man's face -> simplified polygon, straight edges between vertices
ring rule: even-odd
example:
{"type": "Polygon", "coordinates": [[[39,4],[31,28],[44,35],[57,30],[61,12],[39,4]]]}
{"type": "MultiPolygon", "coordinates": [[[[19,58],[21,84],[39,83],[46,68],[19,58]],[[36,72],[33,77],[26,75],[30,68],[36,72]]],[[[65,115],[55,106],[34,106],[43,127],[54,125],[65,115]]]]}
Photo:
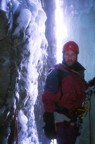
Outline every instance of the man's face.
{"type": "Polygon", "coordinates": [[[65,62],[68,66],[72,66],[77,60],[77,54],[74,52],[70,50],[63,53],[63,58],[65,62]]]}

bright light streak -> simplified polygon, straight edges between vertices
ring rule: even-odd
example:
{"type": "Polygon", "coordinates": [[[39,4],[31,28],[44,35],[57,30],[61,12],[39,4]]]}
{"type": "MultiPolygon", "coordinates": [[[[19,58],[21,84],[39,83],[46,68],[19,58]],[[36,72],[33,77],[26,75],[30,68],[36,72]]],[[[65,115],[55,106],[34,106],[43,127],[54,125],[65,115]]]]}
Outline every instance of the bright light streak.
{"type": "Polygon", "coordinates": [[[56,139],[53,139],[50,144],[57,144],[57,143],[56,139]]]}
{"type": "Polygon", "coordinates": [[[57,50],[57,62],[61,62],[62,60],[62,53],[63,39],[64,39],[68,36],[67,33],[67,28],[66,27],[64,18],[63,14],[63,10],[60,6],[60,2],[59,1],[61,0],[56,0],[55,2],[56,6],[55,15],[56,31],[55,34],[56,32],[56,36],[57,50]]]}
{"type": "MultiPolygon", "coordinates": [[[[68,36],[67,31],[66,24],[65,26],[65,21],[63,15],[63,10],[60,6],[60,5],[59,1],[61,0],[55,0],[56,7],[55,14],[55,22],[56,30],[55,34],[56,32],[56,37],[57,51],[57,62],[61,62],[62,60],[62,52],[63,40],[68,36]]],[[[52,140],[50,144],[57,144],[57,142],[55,138],[54,140],[52,140]]]]}

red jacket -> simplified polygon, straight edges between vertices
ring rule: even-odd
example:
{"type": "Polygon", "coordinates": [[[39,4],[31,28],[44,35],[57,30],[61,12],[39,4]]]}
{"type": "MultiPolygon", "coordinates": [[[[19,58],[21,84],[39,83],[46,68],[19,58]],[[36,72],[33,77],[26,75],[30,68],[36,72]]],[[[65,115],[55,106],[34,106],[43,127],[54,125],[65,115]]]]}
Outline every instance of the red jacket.
{"type": "MultiPolygon", "coordinates": [[[[84,101],[86,96],[85,93],[86,88],[87,90],[87,85],[83,78],[79,75],[79,69],[76,70],[76,71],[69,69],[65,67],[61,64],[56,66],[55,67],[50,73],[47,77],[46,82],[45,88],[44,92],[42,96],[42,100],[44,105],[44,108],[46,112],[52,112],[56,111],[56,104],[60,106],[68,109],[77,108],[81,107],[83,102],[84,101]],[[59,72],[60,70],[60,74],[59,72]]],[[[79,63],[76,64],[79,65],[79,63]]]]}

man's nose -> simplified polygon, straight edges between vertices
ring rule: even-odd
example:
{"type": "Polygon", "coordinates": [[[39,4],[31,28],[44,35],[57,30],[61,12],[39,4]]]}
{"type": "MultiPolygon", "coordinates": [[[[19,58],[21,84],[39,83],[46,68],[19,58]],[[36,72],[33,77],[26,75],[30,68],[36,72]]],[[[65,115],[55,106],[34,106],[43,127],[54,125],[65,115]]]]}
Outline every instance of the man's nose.
{"type": "Polygon", "coordinates": [[[68,56],[68,59],[71,60],[72,60],[72,56],[68,56]]]}

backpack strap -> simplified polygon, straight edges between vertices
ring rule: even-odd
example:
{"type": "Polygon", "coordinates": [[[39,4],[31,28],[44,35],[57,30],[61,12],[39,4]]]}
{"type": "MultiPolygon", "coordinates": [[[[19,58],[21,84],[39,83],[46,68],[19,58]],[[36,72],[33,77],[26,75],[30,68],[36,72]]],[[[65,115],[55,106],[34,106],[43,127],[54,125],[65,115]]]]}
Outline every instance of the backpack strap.
{"type": "Polygon", "coordinates": [[[55,65],[56,70],[57,68],[57,73],[59,84],[61,94],[60,99],[61,99],[63,95],[62,86],[62,80],[67,74],[66,70],[65,69],[62,64],[59,64],[55,65]]]}
{"type": "Polygon", "coordinates": [[[62,79],[67,75],[67,71],[65,69],[62,64],[58,64],[54,66],[57,70],[57,74],[59,82],[59,86],[61,86],[62,79]]]}
{"type": "Polygon", "coordinates": [[[45,88],[46,91],[50,91],[54,93],[56,93],[61,85],[62,81],[63,78],[67,75],[67,71],[65,70],[64,69],[62,65],[63,64],[57,64],[59,65],[54,65],[54,67],[50,69],[46,79],[45,88]]]}

